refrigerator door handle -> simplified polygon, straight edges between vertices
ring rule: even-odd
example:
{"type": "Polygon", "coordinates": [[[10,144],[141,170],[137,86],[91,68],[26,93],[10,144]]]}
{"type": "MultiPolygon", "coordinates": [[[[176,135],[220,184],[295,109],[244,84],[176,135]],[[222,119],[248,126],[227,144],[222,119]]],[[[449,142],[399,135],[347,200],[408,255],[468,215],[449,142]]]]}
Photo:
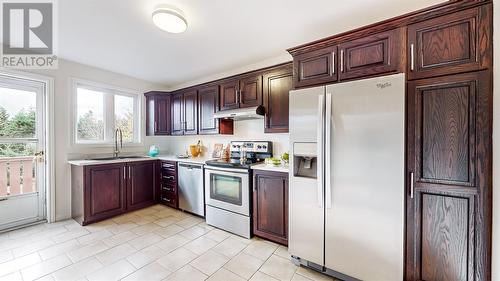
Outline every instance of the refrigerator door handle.
{"type": "Polygon", "coordinates": [[[325,117],[326,121],[325,136],[325,174],[326,208],[330,209],[332,206],[332,197],[331,174],[331,149],[332,143],[331,145],[332,122],[332,93],[326,93],[326,106],[325,117]]]}
{"type": "Polygon", "coordinates": [[[317,127],[317,187],[317,198],[319,207],[323,209],[323,186],[324,176],[323,172],[324,162],[324,119],[325,113],[324,111],[325,107],[324,98],[324,94],[318,96],[318,107],[319,121],[317,127]]]}

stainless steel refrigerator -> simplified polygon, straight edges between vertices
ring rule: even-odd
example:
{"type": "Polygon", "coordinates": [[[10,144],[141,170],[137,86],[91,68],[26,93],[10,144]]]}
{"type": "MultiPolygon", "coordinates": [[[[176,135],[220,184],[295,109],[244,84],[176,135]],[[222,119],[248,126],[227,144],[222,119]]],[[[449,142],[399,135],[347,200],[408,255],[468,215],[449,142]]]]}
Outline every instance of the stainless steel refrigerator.
{"type": "Polygon", "coordinates": [[[404,73],[387,76],[294,91],[290,91],[290,161],[291,169],[289,183],[289,251],[294,261],[344,280],[389,281],[403,280],[404,240],[404,195],[405,85],[404,73]]]}

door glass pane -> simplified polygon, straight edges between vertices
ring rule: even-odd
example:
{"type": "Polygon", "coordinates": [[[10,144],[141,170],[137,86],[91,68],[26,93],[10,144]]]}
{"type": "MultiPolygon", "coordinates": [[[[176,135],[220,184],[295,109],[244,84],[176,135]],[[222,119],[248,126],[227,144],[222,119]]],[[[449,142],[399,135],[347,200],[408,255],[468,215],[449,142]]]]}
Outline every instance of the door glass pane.
{"type": "Polygon", "coordinates": [[[237,205],[242,205],[242,178],[240,177],[229,176],[225,175],[211,174],[211,189],[210,187],[211,198],[221,201],[237,205]]]}
{"type": "Polygon", "coordinates": [[[134,98],[126,96],[118,95],[114,95],[115,129],[121,129],[123,134],[123,142],[134,142],[134,98]]]}
{"type": "Polygon", "coordinates": [[[37,192],[35,173],[36,164],[34,155],[36,148],[36,143],[0,143],[0,198],[8,196],[12,196],[37,192]]]}
{"type": "Polygon", "coordinates": [[[77,140],[82,141],[104,141],[104,95],[102,92],[94,91],[82,88],[77,88],[77,140]]]}
{"type": "Polygon", "coordinates": [[[0,138],[36,138],[36,108],[37,96],[36,92],[0,87],[0,138]]]}

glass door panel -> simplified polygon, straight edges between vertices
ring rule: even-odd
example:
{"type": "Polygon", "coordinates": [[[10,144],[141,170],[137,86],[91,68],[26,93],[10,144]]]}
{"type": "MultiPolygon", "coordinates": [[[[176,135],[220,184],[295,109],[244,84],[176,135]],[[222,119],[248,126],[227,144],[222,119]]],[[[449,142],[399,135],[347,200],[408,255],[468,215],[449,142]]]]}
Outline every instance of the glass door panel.
{"type": "Polygon", "coordinates": [[[211,179],[211,183],[210,194],[211,198],[217,200],[236,205],[241,206],[242,204],[242,178],[233,176],[223,175],[214,173],[210,175],[211,179]]]}

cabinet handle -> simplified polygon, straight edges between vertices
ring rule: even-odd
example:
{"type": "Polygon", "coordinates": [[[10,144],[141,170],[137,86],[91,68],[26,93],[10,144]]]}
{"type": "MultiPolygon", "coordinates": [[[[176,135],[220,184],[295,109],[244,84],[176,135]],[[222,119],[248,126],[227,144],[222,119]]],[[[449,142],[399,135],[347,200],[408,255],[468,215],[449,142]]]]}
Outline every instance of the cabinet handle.
{"type": "Polygon", "coordinates": [[[340,55],[340,70],[343,74],[344,70],[344,51],[342,48],[340,55]]]}
{"type": "Polygon", "coordinates": [[[129,166],[129,180],[131,177],[131,166],[129,166]]]}
{"type": "Polygon", "coordinates": [[[171,180],[175,180],[175,177],[173,176],[163,176],[164,179],[171,180]]]}
{"type": "Polygon", "coordinates": [[[414,65],[415,67],[414,60],[414,44],[411,44],[410,47],[410,70],[413,71],[414,71],[414,65]]]}
{"type": "Polygon", "coordinates": [[[332,52],[332,64],[331,68],[332,66],[332,72],[331,70],[332,75],[335,74],[335,65],[336,53],[334,52],[332,52]]]}
{"type": "Polygon", "coordinates": [[[171,169],[175,168],[175,166],[170,164],[165,164],[164,163],[163,168],[171,169]]]}
{"type": "Polygon", "coordinates": [[[239,90],[239,103],[241,103],[242,99],[242,90],[239,90]]]}
{"type": "Polygon", "coordinates": [[[154,121],[154,131],[157,132],[158,130],[158,128],[157,121],[154,121]]]}
{"type": "Polygon", "coordinates": [[[123,177],[125,181],[126,178],[126,168],[124,165],[123,170],[123,177]]]}
{"type": "Polygon", "coordinates": [[[413,199],[414,197],[414,174],[412,171],[410,174],[410,198],[413,199]]]}

